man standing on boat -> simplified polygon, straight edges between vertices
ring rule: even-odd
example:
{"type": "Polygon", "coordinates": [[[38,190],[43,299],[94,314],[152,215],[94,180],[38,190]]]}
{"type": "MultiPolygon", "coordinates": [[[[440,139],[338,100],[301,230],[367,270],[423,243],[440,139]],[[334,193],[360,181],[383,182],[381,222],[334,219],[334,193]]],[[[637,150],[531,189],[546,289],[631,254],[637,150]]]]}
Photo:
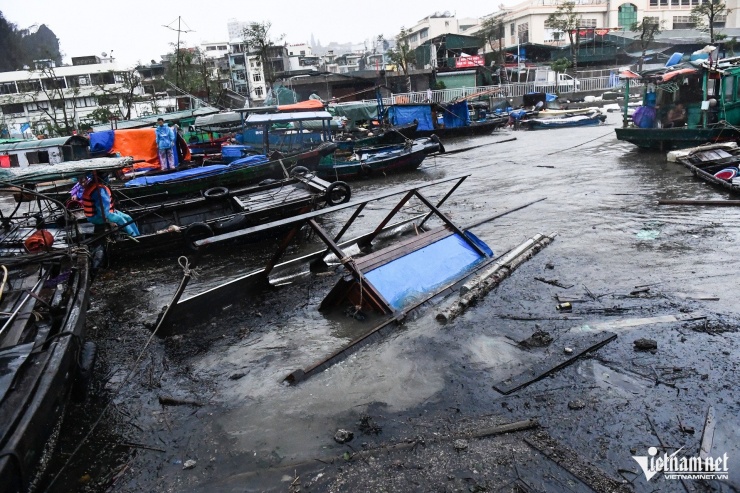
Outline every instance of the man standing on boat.
{"type": "Polygon", "coordinates": [[[103,225],[107,223],[113,223],[122,228],[125,233],[132,237],[139,236],[140,232],[130,216],[114,209],[111,192],[109,188],[102,182],[106,179],[104,175],[98,176],[89,176],[81,199],[84,213],[90,223],[97,225],[103,225]]]}
{"type": "Polygon", "coordinates": [[[161,168],[164,171],[176,169],[174,154],[175,138],[176,138],[174,130],[165,124],[163,118],[157,118],[157,126],[155,129],[158,152],[161,168]]]}

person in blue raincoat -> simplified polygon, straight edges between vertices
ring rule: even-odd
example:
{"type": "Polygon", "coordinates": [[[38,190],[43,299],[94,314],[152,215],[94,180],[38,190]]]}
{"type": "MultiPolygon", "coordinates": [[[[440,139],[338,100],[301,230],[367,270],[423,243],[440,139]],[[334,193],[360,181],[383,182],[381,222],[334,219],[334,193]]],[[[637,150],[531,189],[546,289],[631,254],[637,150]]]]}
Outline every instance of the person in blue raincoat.
{"type": "Polygon", "coordinates": [[[121,227],[125,233],[132,237],[139,236],[140,233],[136,225],[128,214],[115,210],[110,189],[103,182],[106,176],[102,175],[98,177],[89,176],[83,192],[81,200],[84,213],[90,223],[98,225],[103,225],[107,223],[113,223],[121,227]]]}
{"type": "Polygon", "coordinates": [[[163,171],[176,169],[175,159],[174,155],[176,140],[176,136],[174,130],[165,124],[163,118],[158,118],[155,130],[156,137],[156,141],[161,168],[163,171]]]}

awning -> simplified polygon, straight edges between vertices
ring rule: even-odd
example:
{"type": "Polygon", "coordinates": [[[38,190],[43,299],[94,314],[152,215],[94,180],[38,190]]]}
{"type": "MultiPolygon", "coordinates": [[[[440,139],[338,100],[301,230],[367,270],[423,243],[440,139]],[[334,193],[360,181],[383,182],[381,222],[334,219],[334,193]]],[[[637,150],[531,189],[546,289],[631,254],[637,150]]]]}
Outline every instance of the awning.
{"type": "Polygon", "coordinates": [[[82,175],[92,171],[107,172],[125,168],[132,164],[134,158],[124,157],[122,158],[101,158],[87,159],[50,165],[37,165],[20,168],[6,168],[0,169],[0,184],[22,185],[68,179],[82,175]]]}
{"type": "Polygon", "coordinates": [[[305,101],[293,104],[285,105],[278,106],[278,111],[282,112],[297,111],[316,110],[320,110],[324,108],[324,104],[319,100],[314,99],[310,99],[305,101]]]}
{"type": "Polygon", "coordinates": [[[252,114],[247,117],[246,123],[249,125],[282,123],[287,123],[295,121],[318,120],[332,120],[332,115],[326,111],[298,111],[300,112],[295,112],[271,114],[252,114]]]}

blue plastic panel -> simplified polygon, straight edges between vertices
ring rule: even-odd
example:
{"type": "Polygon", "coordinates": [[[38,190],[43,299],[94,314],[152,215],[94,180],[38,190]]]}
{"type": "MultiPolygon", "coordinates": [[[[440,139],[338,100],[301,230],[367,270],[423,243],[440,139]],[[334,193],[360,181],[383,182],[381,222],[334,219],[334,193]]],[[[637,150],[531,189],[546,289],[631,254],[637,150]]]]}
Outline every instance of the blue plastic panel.
{"type": "MultiPolygon", "coordinates": [[[[454,234],[365,273],[365,276],[390,304],[394,308],[399,310],[432,293],[439,287],[460,277],[476,264],[485,258],[477,252],[459,235],[454,234]]],[[[468,232],[467,235],[489,254],[490,250],[484,243],[468,232]]]]}

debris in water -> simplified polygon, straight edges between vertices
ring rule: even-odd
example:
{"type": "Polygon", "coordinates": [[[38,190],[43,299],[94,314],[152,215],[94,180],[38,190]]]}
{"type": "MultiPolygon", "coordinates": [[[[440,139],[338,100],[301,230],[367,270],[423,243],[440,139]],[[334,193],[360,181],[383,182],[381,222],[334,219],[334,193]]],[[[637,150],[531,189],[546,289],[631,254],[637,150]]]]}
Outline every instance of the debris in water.
{"type": "Polygon", "coordinates": [[[468,444],[467,440],[462,439],[458,439],[454,441],[453,445],[456,451],[462,451],[467,449],[468,448],[468,444]]]}
{"type": "Polygon", "coordinates": [[[529,348],[532,347],[544,347],[548,346],[553,342],[553,338],[548,332],[540,330],[536,330],[529,338],[524,340],[519,343],[521,346],[529,348]]]}
{"type": "Polygon", "coordinates": [[[196,461],[191,459],[188,459],[183,465],[183,470],[193,469],[196,465],[196,461]]]}
{"type": "Polygon", "coordinates": [[[347,430],[342,429],[338,429],[334,436],[334,440],[338,443],[343,444],[348,442],[352,440],[354,436],[352,432],[347,430]]]}
{"type": "Polygon", "coordinates": [[[565,347],[564,350],[565,354],[571,354],[573,353],[573,349],[569,347],[565,347]]]}
{"type": "Polygon", "coordinates": [[[582,409],[586,407],[586,403],[579,399],[575,399],[577,400],[570,401],[568,404],[568,408],[574,410],[578,410],[582,409]]]}
{"type": "Polygon", "coordinates": [[[634,349],[637,351],[650,351],[652,352],[657,351],[657,341],[650,339],[642,338],[634,341],[634,349]]]}
{"type": "Polygon", "coordinates": [[[375,422],[371,416],[367,415],[363,415],[360,419],[359,429],[365,434],[374,434],[376,435],[382,433],[382,428],[375,422]]]}

